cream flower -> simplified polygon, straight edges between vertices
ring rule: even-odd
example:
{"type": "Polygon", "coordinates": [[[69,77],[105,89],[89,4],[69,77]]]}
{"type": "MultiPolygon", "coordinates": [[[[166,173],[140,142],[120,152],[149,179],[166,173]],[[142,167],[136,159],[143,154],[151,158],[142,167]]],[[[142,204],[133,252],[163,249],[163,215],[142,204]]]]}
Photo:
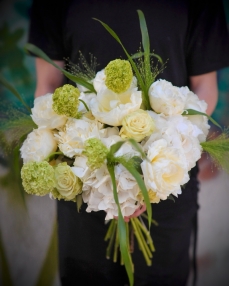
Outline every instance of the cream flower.
{"type": "Polygon", "coordinates": [[[117,94],[113,92],[106,88],[105,88],[100,90],[100,91],[97,95],[97,97],[92,99],[90,107],[92,112],[96,119],[106,124],[113,126],[120,126],[124,117],[128,114],[140,108],[142,102],[141,91],[139,91],[135,88],[127,90],[125,93],[117,94]]]}
{"type": "Polygon", "coordinates": [[[54,190],[53,195],[53,196],[59,199],[71,200],[75,200],[75,197],[82,192],[82,183],[78,177],[74,174],[70,166],[68,166],[66,162],[62,162],[64,163],[59,163],[55,169],[55,175],[56,189],[58,193],[57,194],[54,190]]]}
{"type": "Polygon", "coordinates": [[[153,83],[149,89],[148,96],[149,94],[150,104],[153,110],[158,113],[162,113],[165,115],[169,115],[182,114],[184,110],[185,102],[185,98],[184,96],[178,87],[174,86],[169,82],[165,80],[158,80],[153,83]]]}
{"type": "Polygon", "coordinates": [[[49,154],[56,151],[57,147],[57,142],[55,139],[52,131],[48,129],[44,128],[37,128],[39,129],[34,129],[27,137],[22,146],[20,149],[21,153],[21,158],[23,158],[23,162],[25,163],[30,162],[40,162],[44,160],[49,154]]]}
{"type": "MultiPolygon", "coordinates": [[[[83,193],[83,199],[88,205],[87,212],[105,210],[107,214],[105,219],[108,220],[118,215],[118,209],[114,199],[112,186],[111,179],[107,169],[105,165],[101,169],[95,170],[88,181],[84,181],[84,185],[90,183],[91,189],[83,193]]],[[[128,216],[134,213],[135,210],[139,207],[139,203],[137,197],[139,192],[139,188],[135,180],[129,172],[121,165],[117,165],[115,169],[115,173],[117,185],[117,189],[118,197],[121,209],[123,216],[128,216]]]]}
{"type": "Polygon", "coordinates": [[[185,159],[182,152],[178,149],[171,147],[169,147],[167,141],[163,138],[152,143],[148,150],[147,156],[149,161],[144,160],[141,165],[143,173],[145,183],[148,190],[154,190],[160,199],[165,200],[171,194],[176,196],[181,193],[181,185],[185,184],[189,179],[186,163],[185,159]]]}
{"type": "MultiPolygon", "coordinates": [[[[191,109],[204,113],[206,113],[207,108],[207,104],[204,100],[200,100],[196,94],[195,94],[186,87],[181,88],[181,89],[186,99],[185,104],[185,109],[191,109]]],[[[208,119],[206,116],[198,115],[190,115],[186,117],[196,126],[200,129],[202,130],[202,132],[198,137],[199,141],[202,142],[206,141],[206,138],[209,131],[210,126],[208,123],[208,119]]]]}
{"type": "Polygon", "coordinates": [[[31,110],[32,114],[31,116],[34,122],[40,127],[45,127],[51,129],[59,128],[63,126],[68,118],[64,115],[58,115],[52,108],[53,101],[51,92],[47,94],[39,97],[37,97],[34,101],[34,106],[31,110]]]}
{"type": "Polygon", "coordinates": [[[132,138],[139,142],[147,136],[151,135],[155,128],[155,124],[154,121],[147,111],[146,111],[139,109],[125,116],[122,122],[122,127],[120,131],[120,134],[122,138],[132,138]]]}
{"type": "Polygon", "coordinates": [[[146,151],[148,151],[149,146],[155,141],[162,138],[166,140],[169,146],[179,149],[183,154],[186,158],[187,168],[189,170],[196,165],[196,161],[200,158],[202,150],[201,146],[198,139],[199,135],[203,133],[198,127],[194,125],[185,117],[181,115],[165,116],[160,114],[156,114],[152,111],[148,113],[155,119],[156,128],[153,134],[142,143],[143,149],[146,151]]]}
{"type": "Polygon", "coordinates": [[[104,125],[95,120],[91,120],[85,117],[81,118],[83,119],[79,119],[69,118],[65,126],[65,128],[56,135],[58,142],[59,149],[64,153],[64,155],[71,158],[77,155],[82,153],[84,147],[84,143],[87,139],[95,137],[99,138],[100,137],[99,132],[100,128],[101,130],[103,126],[104,125]]]}

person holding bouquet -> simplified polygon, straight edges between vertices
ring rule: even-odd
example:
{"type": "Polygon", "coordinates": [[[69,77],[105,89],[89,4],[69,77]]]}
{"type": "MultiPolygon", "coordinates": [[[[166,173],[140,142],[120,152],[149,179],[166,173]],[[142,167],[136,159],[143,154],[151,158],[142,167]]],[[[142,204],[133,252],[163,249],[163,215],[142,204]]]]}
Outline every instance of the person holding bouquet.
{"type": "MultiPolygon", "coordinates": [[[[141,38],[137,15],[137,9],[144,12],[148,28],[151,44],[155,52],[166,62],[166,66],[157,77],[171,82],[176,86],[187,86],[201,99],[205,100],[208,105],[207,112],[208,116],[213,112],[217,102],[217,82],[216,71],[229,65],[229,39],[222,1],[214,1],[163,0],[142,1],[132,0],[111,0],[107,1],[97,0],[78,0],[54,1],[34,0],[32,5],[29,37],[28,42],[34,44],[42,50],[61,67],[65,67],[68,62],[77,64],[81,53],[90,63],[90,52],[96,57],[98,62],[97,70],[104,68],[111,60],[119,58],[126,59],[125,55],[120,45],[92,18],[96,18],[108,24],[118,35],[126,48],[131,54],[135,54],[139,49],[141,38]]],[[[152,205],[153,213],[153,219],[157,221],[158,226],[151,226],[151,233],[156,249],[153,259],[153,265],[148,267],[141,256],[136,243],[133,255],[135,270],[135,286],[158,285],[185,286],[187,282],[190,266],[189,250],[192,231],[196,223],[198,207],[198,165],[190,170],[190,180],[182,189],[182,193],[174,200],[163,200],[152,205]]],[[[105,258],[106,244],[103,240],[107,230],[104,220],[106,215],[103,211],[89,213],[85,212],[85,203],[78,214],[75,203],[61,200],[58,203],[58,226],[60,277],[62,285],[112,285],[116,286],[129,284],[124,267],[105,258]]],[[[41,58],[36,58],[37,84],[35,95],[37,97],[53,92],[64,83],[73,83],[66,80],[61,72],[41,58]]],[[[146,209],[142,208],[136,211],[134,215],[139,215],[146,209]]]]}

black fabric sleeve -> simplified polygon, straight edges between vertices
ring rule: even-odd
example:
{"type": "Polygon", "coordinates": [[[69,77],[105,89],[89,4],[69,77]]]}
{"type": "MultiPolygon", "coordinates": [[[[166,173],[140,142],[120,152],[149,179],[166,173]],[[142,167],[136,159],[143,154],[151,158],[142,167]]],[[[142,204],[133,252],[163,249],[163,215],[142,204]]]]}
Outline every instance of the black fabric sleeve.
{"type": "Polygon", "coordinates": [[[63,19],[64,3],[66,1],[44,0],[33,0],[30,12],[30,23],[29,28],[28,43],[34,44],[47,54],[51,59],[56,60],[63,60],[64,56],[65,56],[64,52],[63,37],[62,33],[63,33],[62,23],[63,19]]]}
{"type": "Polygon", "coordinates": [[[203,74],[229,66],[229,35],[227,27],[224,9],[222,1],[218,0],[190,0],[189,24],[187,34],[187,44],[186,49],[187,51],[186,58],[188,74],[191,76],[203,74]]]}

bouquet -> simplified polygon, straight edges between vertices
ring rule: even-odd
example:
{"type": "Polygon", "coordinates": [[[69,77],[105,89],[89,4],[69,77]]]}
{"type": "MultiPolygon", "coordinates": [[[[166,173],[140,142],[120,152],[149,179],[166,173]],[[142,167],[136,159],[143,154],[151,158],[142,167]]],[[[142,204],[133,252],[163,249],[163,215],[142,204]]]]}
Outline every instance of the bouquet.
{"type": "MultiPolygon", "coordinates": [[[[121,262],[125,265],[131,286],[133,283],[133,274],[134,270],[131,255],[130,235],[134,233],[147,264],[151,265],[152,254],[154,250],[153,242],[149,230],[152,220],[151,204],[176,197],[182,193],[182,186],[189,181],[189,172],[196,164],[204,150],[210,153],[218,164],[228,171],[228,164],[224,156],[229,150],[228,137],[226,130],[215,140],[206,140],[210,126],[208,120],[220,126],[206,114],[207,104],[186,87],[177,87],[164,79],[154,80],[164,67],[160,57],[150,52],[147,28],[143,13],[138,10],[143,46],[143,51],[130,56],[118,36],[109,26],[98,20],[104,27],[122,46],[127,56],[127,60],[115,59],[108,63],[106,67],[97,73],[87,65],[85,69],[76,68],[73,74],[59,67],[45,54],[35,46],[27,44],[26,49],[51,63],[59,69],[70,79],[75,82],[76,86],[66,84],[56,89],[53,94],[46,94],[35,99],[31,114],[25,121],[33,130],[25,134],[19,142],[23,165],[21,171],[22,184],[27,193],[40,196],[49,194],[52,199],[71,201],[76,202],[79,210],[82,202],[87,204],[87,212],[106,211],[106,221],[111,221],[105,239],[109,241],[106,254],[109,259],[113,254],[113,260],[117,262],[119,250],[121,251],[121,262]],[[133,216],[141,207],[146,208],[147,214],[139,217],[133,216]],[[156,57],[161,65],[154,65],[152,59],[156,57]],[[149,222],[147,227],[142,218],[146,218],[149,222]],[[125,217],[131,218],[125,222],[125,217]]],[[[21,98],[11,86],[11,91],[21,98]]],[[[15,123],[4,125],[15,127],[15,123]]],[[[10,86],[1,78],[3,84],[10,86]]]]}

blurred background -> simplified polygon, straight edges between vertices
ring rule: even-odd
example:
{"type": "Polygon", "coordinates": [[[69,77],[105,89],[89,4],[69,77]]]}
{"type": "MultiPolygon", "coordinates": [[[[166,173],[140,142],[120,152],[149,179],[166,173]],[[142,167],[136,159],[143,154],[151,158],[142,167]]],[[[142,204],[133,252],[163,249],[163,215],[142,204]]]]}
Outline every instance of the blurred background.
{"type": "MultiPolygon", "coordinates": [[[[18,183],[15,174],[13,156],[6,157],[0,148],[0,285],[9,286],[13,285],[18,286],[50,286],[48,285],[59,286],[57,259],[56,208],[55,202],[47,197],[36,197],[25,194],[18,183]]],[[[229,206],[229,175],[216,169],[207,156],[201,162],[199,205],[199,219],[197,252],[198,272],[198,281],[197,286],[213,286],[217,285],[224,286],[229,285],[229,206]]],[[[31,0],[0,0],[0,74],[15,86],[26,102],[32,107],[35,87],[35,70],[34,59],[26,54],[23,49],[27,39],[31,0]]],[[[219,102],[213,116],[222,126],[229,126],[229,67],[218,71],[219,102]]],[[[0,111],[8,107],[10,102],[18,108],[22,108],[16,98],[0,84],[0,111]]],[[[229,0],[224,0],[225,12],[229,24],[229,0]]],[[[3,117],[0,112],[0,122],[3,117]]],[[[191,285],[191,275],[189,284],[191,285]]]]}

